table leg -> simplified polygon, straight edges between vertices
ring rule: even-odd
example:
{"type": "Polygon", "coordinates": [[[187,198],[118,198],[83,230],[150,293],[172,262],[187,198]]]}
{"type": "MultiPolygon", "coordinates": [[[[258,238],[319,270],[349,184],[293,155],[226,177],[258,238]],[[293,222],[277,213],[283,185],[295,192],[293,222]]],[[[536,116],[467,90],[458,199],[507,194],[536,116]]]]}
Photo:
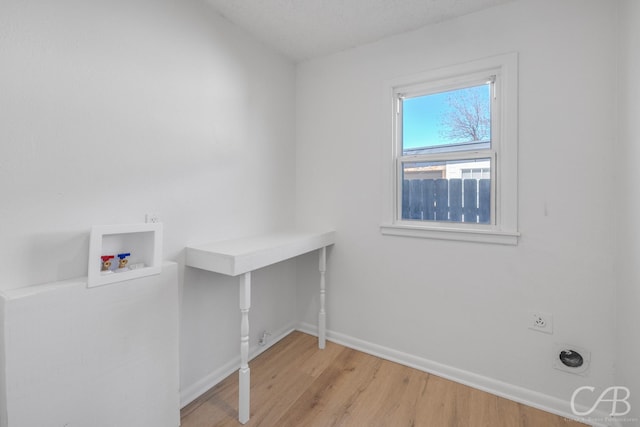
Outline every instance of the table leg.
{"type": "Polygon", "coordinates": [[[240,423],[244,424],[249,421],[250,413],[250,369],[248,364],[249,346],[249,314],[251,295],[251,271],[240,276],[240,288],[239,293],[240,299],[241,323],[241,337],[240,341],[241,361],[239,372],[239,388],[238,417],[240,423]]]}
{"type": "Polygon", "coordinates": [[[326,247],[323,247],[320,251],[319,260],[320,282],[320,307],[319,316],[318,337],[319,341],[318,344],[320,349],[324,349],[326,342],[326,322],[325,299],[326,295],[325,284],[326,258],[326,247]]]}

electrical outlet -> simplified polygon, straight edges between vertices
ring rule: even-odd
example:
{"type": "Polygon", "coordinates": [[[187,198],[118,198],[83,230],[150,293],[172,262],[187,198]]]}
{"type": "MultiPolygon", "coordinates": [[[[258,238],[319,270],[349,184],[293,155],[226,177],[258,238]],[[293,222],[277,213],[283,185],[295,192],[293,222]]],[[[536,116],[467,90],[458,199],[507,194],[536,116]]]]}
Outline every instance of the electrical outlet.
{"type": "Polygon", "coordinates": [[[148,223],[157,223],[161,222],[159,214],[155,213],[147,213],[145,216],[145,222],[148,223]]]}
{"type": "Polygon", "coordinates": [[[537,331],[545,333],[552,334],[553,332],[553,314],[549,313],[537,311],[529,311],[528,324],[528,328],[537,331]]]}

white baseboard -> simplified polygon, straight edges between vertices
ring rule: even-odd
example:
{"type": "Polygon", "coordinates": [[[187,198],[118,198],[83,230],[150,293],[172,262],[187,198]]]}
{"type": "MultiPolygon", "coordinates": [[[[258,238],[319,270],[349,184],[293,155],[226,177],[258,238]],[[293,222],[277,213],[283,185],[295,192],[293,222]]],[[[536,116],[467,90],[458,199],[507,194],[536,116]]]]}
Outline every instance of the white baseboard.
{"type": "MultiPolygon", "coordinates": [[[[340,333],[328,330],[326,339],[338,344],[429,373],[480,390],[551,413],[570,419],[576,419],[570,409],[570,402],[551,396],[508,383],[402,352],[362,340],[340,333]]],[[[225,378],[239,369],[240,359],[239,355],[205,377],[180,392],[181,409],[186,406],[225,378]]],[[[276,332],[267,346],[255,346],[250,349],[250,359],[254,358],[295,330],[317,336],[317,326],[307,323],[300,323],[296,326],[290,325],[276,332]]],[[[576,420],[597,427],[623,427],[623,424],[611,418],[605,413],[594,411],[590,417],[576,420]]],[[[586,409],[581,407],[582,412],[586,409]]]]}
{"type": "MultiPolygon", "coordinates": [[[[612,419],[605,413],[595,411],[587,418],[578,419],[571,411],[570,402],[558,398],[474,373],[375,344],[337,332],[327,330],[327,339],[341,345],[394,362],[420,370],[483,391],[554,414],[570,419],[576,419],[581,422],[596,427],[622,427],[622,423],[612,419]]],[[[299,323],[297,329],[302,332],[317,336],[317,326],[307,323],[299,323]]],[[[579,408],[583,411],[589,408],[579,408]]]]}
{"type": "MultiPolygon", "coordinates": [[[[239,369],[240,365],[240,355],[226,363],[197,382],[187,387],[180,391],[180,407],[183,408],[190,403],[227,377],[239,369]]],[[[274,332],[272,337],[266,346],[262,346],[255,345],[250,348],[249,355],[249,360],[251,360],[269,348],[296,329],[294,325],[290,324],[278,331],[274,332]]],[[[238,354],[240,346],[238,343],[238,354]]]]}

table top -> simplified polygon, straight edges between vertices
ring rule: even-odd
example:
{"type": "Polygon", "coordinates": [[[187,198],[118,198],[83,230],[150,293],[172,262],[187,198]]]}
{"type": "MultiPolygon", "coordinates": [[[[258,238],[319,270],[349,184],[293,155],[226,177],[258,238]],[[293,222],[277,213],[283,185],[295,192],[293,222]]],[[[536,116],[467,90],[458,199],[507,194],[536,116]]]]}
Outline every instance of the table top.
{"type": "Polygon", "coordinates": [[[335,231],[304,231],[293,230],[289,231],[281,231],[237,239],[221,241],[186,247],[186,265],[231,276],[235,276],[261,268],[306,253],[331,245],[335,243],[335,231]]]}

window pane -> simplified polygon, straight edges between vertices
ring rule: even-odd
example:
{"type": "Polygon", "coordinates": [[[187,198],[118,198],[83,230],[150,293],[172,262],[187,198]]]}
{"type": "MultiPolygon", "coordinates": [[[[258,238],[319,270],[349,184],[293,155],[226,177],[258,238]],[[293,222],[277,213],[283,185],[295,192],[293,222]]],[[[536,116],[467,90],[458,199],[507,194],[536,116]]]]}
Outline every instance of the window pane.
{"type": "Polygon", "coordinates": [[[490,91],[491,83],[433,94],[402,99],[402,149],[403,155],[410,155],[440,152],[464,151],[490,148],[491,134],[491,112],[490,91]]]}
{"type": "Polygon", "coordinates": [[[463,222],[488,224],[491,220],[491,158],[466,160],[431,162],[403,162],[402,207],[402,219],[407,220],[463,222]]]}

